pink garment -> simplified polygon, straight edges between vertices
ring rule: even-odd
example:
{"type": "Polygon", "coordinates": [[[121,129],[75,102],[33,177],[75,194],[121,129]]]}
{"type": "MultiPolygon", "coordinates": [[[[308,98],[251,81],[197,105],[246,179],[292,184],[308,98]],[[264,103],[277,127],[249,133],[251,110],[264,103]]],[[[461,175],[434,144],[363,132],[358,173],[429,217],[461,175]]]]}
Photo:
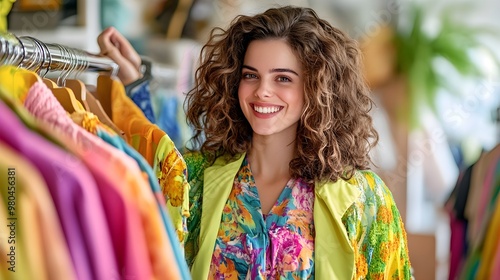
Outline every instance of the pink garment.
{"type": "Polygon", "coordinates": [[[467,237],[470,243],[471,252],[479,247],[484,238],[484,233],[479,231],[482,227],[476,224],[481,220],[476,217],[484,217],[478,214],[479,210],[487,206],[481,204],[480,198],[484,191],[483,188],[487,175],[488,169],[491,165],[493,161],[497,160],[500,155],[500,145],[497,145],[487,153],[483,153],[476,163],[474,164],[474,168],[471,177],[471,184],[467,200],[467,203],[465,211],[465,215],[468,219],[470,223],[467,230],[467,237]]]}
{"type": "Polygon", "coordinates": [[[63,144],[82,159],[95,178],[106,220],[100,227],[108,233],[90,232],[92,243],[92,260],[97,270],[101,273],[102,279],[113,279],[126,277],[140,279],[152,279],[152,273],[151,266],[149,262],[145,236],[138,211],[133,203],[130,192],[127,192],[125,177],[130,174],[134,174],[134,164],[131,159],[115,150],[103,141],[74,123],[46,85],[41,82],[34,84],[27,95],[24,106],[37,118],[49,124],[56,131],[69,139],[63,144]],[[118,166],[129,166],[125,171],[121,168],[117,170],[118,166]]]}
{"type": "Polygon", "coordinates": [[[450,252],[449,271],[448,280],[455,280],[459,276],[461,271],[464,264],[465,255],[466,229],[466,223],[456,218],[453,212],[449,213],[450,222],[449,220],[451,232],[450,241],[450,252]]]}
{"type": "Polygon", "coordinates": [[[494,173],[496,168],[496,164],[491,164],[488,168],[486,175],[483,182],[482,189],[478,205],[477,214],[474,218],[469,225],[470,226],[474,227],[473,231],[477,233],[477,239],[481,241],[484,240],[488,225],[494,209],[494,204],[491,203],[492,196],[492,192],[494,188],[493,183],[494,173]]]}
{"type": "MultiPolygon", "coordinates": [[[[499,279],[500,277],[500,241],[495,248],[495,253],[493,259],[491,269],[491,276],[490,274],[491,279],[499,279]]],[[[495,173],[493,178],[494,182],[492,183],[498,182],[500,176],[498,172],[500,163],[497,161],[495,168],[495,173]]],[[[492,217],[495,215],[494,211],[498,211],[497,206],[500,202],[499,198],[497,197],[496,201],[494,207],[493,205],[494,210],[492,210],[492,217]]],[[[495,189],[496,188],[500,187],[497,185],[495,185],[495,189]]]]}

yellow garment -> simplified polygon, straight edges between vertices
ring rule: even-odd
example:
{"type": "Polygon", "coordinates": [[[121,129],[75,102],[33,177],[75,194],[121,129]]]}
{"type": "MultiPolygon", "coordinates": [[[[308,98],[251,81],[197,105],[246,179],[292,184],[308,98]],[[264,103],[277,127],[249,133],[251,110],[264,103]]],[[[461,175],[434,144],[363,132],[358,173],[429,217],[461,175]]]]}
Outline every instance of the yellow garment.
{"type": "Polygon", "coordinates": [[[109,127],[100,121],[98,117],[94,114],[90,112],[84,111],[82,112],[75,112],[71,114],[70,113],[70,117],[74,122],[87,131],[95,135],[97,134],[97,129],[101,129],[105,131],[111,135],[117,135],[117,133],[109,127]]]}
{"type": "Polygon", "coordinates": [[[8,28],[7,20],[7,16],[12,8],[13,3],[17,0],[0,0],[0,32],[7,32],[8,28]]]}
{"type": "MultiPolygon", "coordinates": [[[[0,84],[9,95],[22,103],[25,101],[28,91],[35,83],[40,82],[54,84],[48,80],[44,81],[40,76],[34,72],[29,70],[10,65],[5,66],[0,66],[0,84]]],[[[55,88],[51,89],[58,100],[68,112],[83,112],[85,111],[83,106],[75,97],[71,89],[54,87],[55,88]]]]}
{"type": "Polygon", "coordinates": [[[490,275],[493,269],[492,265],[499,242],[500,224],[500,204],[497,200],[493,214],[491,218],[489,226],[486,232],[486,234],[482,248],[480,263],[477,275],[477,279],[490,279],[490,275]]]}
{"type": "MultiPolygon", "coordinates": [[[[16,224],[12,226],[14,231],[11,235],[11,230],[9,226],[11,222],[7,218],[11,218],[8,214],[8,208],[7,199],[2,192],[0,203],[0,219],[6,223],[2,226],[3,228],[0,232],[0,240],[2,241],[0,244],[0,269],[2,272],[2,279],[9,280],[14,280],[33,279],[33,270],[27,262],[26,254],[24,249],[25,245],[23,238],[19,232],[19,221],[11,221],[16,224]],[[15,240],[15,244],[9,244],[10,240],[15,240]],[[8,239],[13,236],[15,238],[8,239]]],[[[4,182],[7,182],[3,175],[0,179],[4,179],[4,182]]],[[[19,213],[16,217],[19,218],[19,213]]]]}
{"type": "Polygon", "coordinates": [[[173,141],[166,134],[160,141],[158,145],[154,165],[154,171],[159,180],[160,187],[166,199],[166,205],[181,245],[183,249],[187,231],[187,219],[189,216],[189,189],[190,187],[183,172],[187,167],[182,157],[174,145],[173,141]]]}
{"type": "Polygon", "coordinates": [[[18,100],[23,104],[30,87],[36,82],[41,82],[42,80],[37,74],[29,70],[12,66],[6,65],[8,66],[0,66],[0,83],[6,92],[16,100],[18,100]]]}
{"type": "Polygon", "coordinates": [[[98,87],[108,88],[111,99],[111,118],[118,128],[124,132],[126,141],[145,158],[152,167],[159,181],[160,187],[166,202],[166,206],[168,210],[178,236],[182,249],[184,246],[184,239],[187,234],[187,217],[189,217],[189,184],[187,183],[186,174],[182,173],[187,169],[185,162],[167,134],[156,125],[151,123],[145,116],[141,110],[126,94],[123,85],[118,81],[106,76],[100,76],[98,80],[98,87]]]}
{"type": "MultiPolygon", "coordinates": [[[[56,210],[42,176],[34,166],[17,153],[0,142],[0,168],[5,171],[12,170],[11,174],[4,172],[0,173],[0,180],[8,182],[8,175],[15,175],[16,188],[15,193],[15,212],[17,217],[16,224],[16,272],[7,274],[3,279],[76,279],[71,259],[59,221],[56,210]]],[[[9,263],[2,261],[0,269],[8,272],[9,263]],[[8,267],[3,267],[6,263],[8,267]]],[[[3,198],[0,202],[4,203],[7,187],[1,189],[3,198]]],[[[7,240],[3,235],[0,240],[7,240]]],[[[8,221],[6,217],[1,220],[8,221]]],[[[4,232],[9,235],[9,230],[4,232]]],[[[2,210],[7,208],[2,206],[2,210]]]]}

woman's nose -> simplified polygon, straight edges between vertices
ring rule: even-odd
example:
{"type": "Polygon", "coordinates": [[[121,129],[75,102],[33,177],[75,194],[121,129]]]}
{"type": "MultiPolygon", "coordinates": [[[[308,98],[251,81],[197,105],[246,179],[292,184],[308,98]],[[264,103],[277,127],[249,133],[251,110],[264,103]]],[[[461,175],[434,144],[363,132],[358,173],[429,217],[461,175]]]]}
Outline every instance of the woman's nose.
{"type": "Polygon", "coordinates": [[[270,97],[272,94],[272,88],[269,84],[269,83],[263,80],[262,79],[255,91],[255,96],[261,98],[270,97]]]}

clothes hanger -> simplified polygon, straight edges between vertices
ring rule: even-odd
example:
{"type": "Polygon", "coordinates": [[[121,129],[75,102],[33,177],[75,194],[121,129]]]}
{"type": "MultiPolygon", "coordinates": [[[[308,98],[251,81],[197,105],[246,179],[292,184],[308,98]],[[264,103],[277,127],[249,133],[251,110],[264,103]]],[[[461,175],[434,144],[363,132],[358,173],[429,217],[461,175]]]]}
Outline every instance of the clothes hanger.
{"type": "Polygon", "coordinates": [[[116,125],[107,114],[99,101],[89,92],[87,95],[87,105],[88,103],[90,109],[89,111],[96,115],[99,118],[100,122],[104,124],[110,128],[123,138],[125,137],[125,133],[120,129],[116,126],[116,125]]]}
{"type": "Polygon", "coordinates": [[[102,107],[106,114],[112,118],[113,117],[112,112],[112,108],[111,104],[112,104],[111,98],[112,78],[111,76],[103,75],[99,75],[97,79],[97,83],[95,92],[94,93],[95,98],[99,101],[102,106],[102,107]]]}
{"type": "Polygon", "coordinates": [[[54,83],[47,83],[46,81],[46,84],[51,90],[54,95],[59,102],[65,110],[65,111],[69,113],[80,112],[85,111],[83,105],[78,102],[78,101],[71,90],[71,89],[64,87],[58,87],[56,84],[56,87],[52,88],[50,86],[54,85],[54,83]]]}
{"type": "Polygon", "coordinates": [[[81,80],[75,79],[68,79],[65,81],[66,87],[67,87],[72,90],[74,94],[76,99],[83,105],[84,110],[90,112],[90,107],[88,103],[87,102],[87,91],[85,85],[81,80]]]}
{"type": "Polygon", "coordinates": [[[112,128],[124,139],[126,139],[126,136],[124,132],[114,124],[113,120],[112,109],[111,91],[113,82],[113,75],[99,75],[97,79],[96,89],[92,94],[88,94],[95,98],[97,104],[101,107],[104,112],[109,118],[109,122],[113,124],[112,128]]]}
{"type": "MultiPolygon", "coordinates": [[[[110,93],[112,84],[113,75],[110,76],[106,75],[99,75],[98,77],[96,89],[94,95],[102,105],[104,109],[108,116],[112,116],[111,97],[110,93]]],[[[131,90],[144,82],[152,79],[152,62],[142,57],[141,62],[141,69],[142,77],[128,85],[124,86],[126,94],[130,94],[131,90]]]]}
{"type": "Polygon", "coordinates": [[[69,113],[80,112],[85,111],[83,105],[79,102],[71,89],[65,86],[65,80],[74,67],[73,60],[72,62],[71,56],[64,46],[59,45],[60,50],[64,57],[70,58],[68,69],[64,68],[61,74],[57,79],[56,83],[56,87],[50,87],[55,85],[47,80],[46,85],[51,88],[52,92],[64,109],[69,113]]]}
{"type": "MultiPolygon", "coordinates": [[[[90,93],[85,85],[81,80],[77,79],[66,79],[66,86],[72,89],[78,101],[83,104],[84,107],[87,112],[91,112],[98,117],[99,121],[111,129],[116,133],[122,137],[124,137],[124,132],[118,128],[104,110],[100,102],[90,93]]],[[[79,57],[78,54],[75,54],[77,62],[77,65],[79,65],[76,76],[84,70],[88,68],[88,61],[79,57]]]]}
{"type": "Polygon", "coordinates": [[[80,57],[77,53],[72,52],[76,67],[76,73],[74,79],[65,79],[65,86],[72,90],[76,98],[83,106],[86,111],[90,112],[90,108],[87,102],[87,90],[85,84],[80,80],[75,78],[88,67],[88,62],[80,57]]]}
{"type": "Polygon", "coordinates": [[[153,76],[152,75],[152,62],[142,57],[141,60],[141,67],[140,72],[142,73],[142,77],[135,81],[125,86],[125,90],[128,96],[130,94],[132,89],[146,81],[148,81],[152,80],[153,76]]]}

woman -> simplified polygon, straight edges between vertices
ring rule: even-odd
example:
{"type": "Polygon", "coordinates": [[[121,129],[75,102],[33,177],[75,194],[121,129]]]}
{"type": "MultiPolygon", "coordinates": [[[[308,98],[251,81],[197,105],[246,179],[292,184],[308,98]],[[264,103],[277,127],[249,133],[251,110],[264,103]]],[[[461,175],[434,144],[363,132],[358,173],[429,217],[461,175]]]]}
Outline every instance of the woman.
{"type": "MultiPolygon", "coordinates": [[[[372,103],[360,69],[360,52],[355,41],[317,16],[312,9],[287,6],[268,10],[261,14],[237,17],[226,30],[215,28],[202,50],[194,87],[187,95],[187,119],[195,130],[193,149],[184,156],[188,169],[188,179],[191,186],[186,258],[194,279],[390,279],[407,279],[411,278],[405,230],[391,193],[380,178],[369,169],[369,151],[378,141],[369,113],[372,103]]],[[[115,29],[107,29],[98,38],[102,51],[120,64],[120,77],[125,84],[139,78],[137,54],[115,29]]]]}

